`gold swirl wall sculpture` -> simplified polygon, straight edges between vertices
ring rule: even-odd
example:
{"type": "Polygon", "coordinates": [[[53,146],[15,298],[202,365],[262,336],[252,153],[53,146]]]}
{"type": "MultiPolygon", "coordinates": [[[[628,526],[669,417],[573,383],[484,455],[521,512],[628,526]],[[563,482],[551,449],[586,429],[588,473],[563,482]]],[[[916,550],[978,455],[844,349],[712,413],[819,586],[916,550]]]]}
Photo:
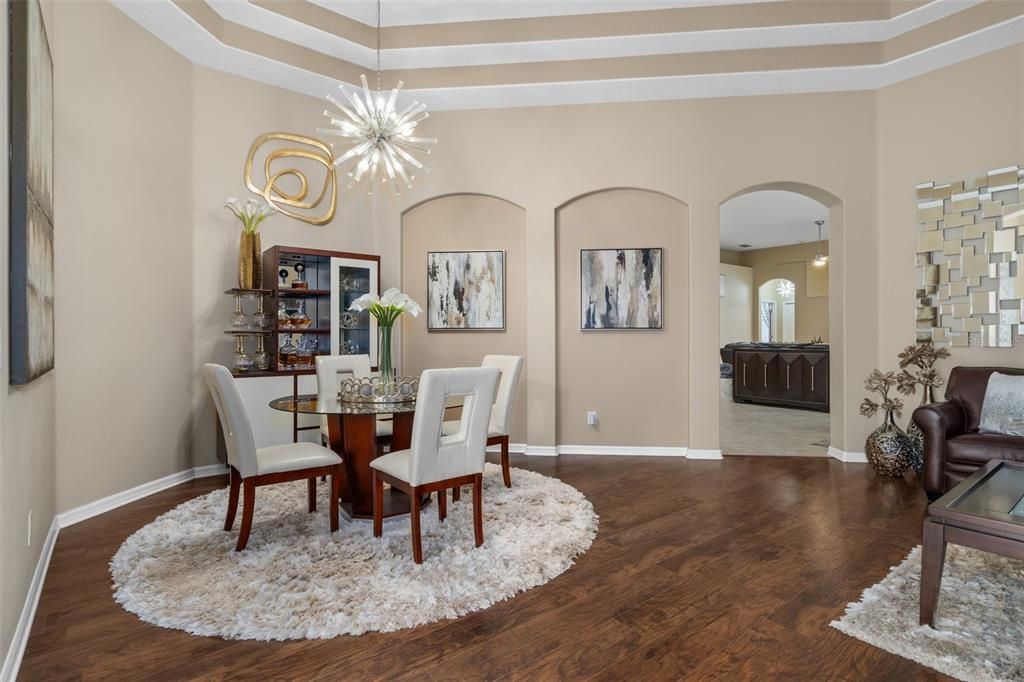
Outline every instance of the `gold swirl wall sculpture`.
{"type": "Polygon", "coordinates": [[[250,191],[262,197],[284,215],[315,225],[325,225],[334,218],[337,205],[337,184],[332,151],[326,144],[314,138],[290,133],[272,132],[261,135],[252,143],[245,164],[244,180],[250,191]],[[310,191],[311,180],[321,189],[314,196],[310,191]],[[254,175],[254,167],[259,169],[258,159],[262,159],[262,174],[254,175]]]}

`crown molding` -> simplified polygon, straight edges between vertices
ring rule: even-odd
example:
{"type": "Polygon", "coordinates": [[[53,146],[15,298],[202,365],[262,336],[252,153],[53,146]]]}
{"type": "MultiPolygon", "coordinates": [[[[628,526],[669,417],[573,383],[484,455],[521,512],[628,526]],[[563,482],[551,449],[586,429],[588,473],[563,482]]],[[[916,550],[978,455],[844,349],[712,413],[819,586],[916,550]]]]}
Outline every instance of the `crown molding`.
{"type": "MultiPolygon", "coordinates": [[[[885,42],[978,5],[982,0],[934,0],[929,3],[888,19],[642,34],[601,36],[547,40],[522,40],[476,44],[455,44],[381,49],[382,70],[405,70],[611,58],[810,46],[885,42]]],[[[207,0],[210,7],[225,20],[265,34],[351,63],[366,69],[376,69],[376,49],[325,29],[252,3],[233,0],[207,0]]]]}
{"type": "MultiPolygon", "coordinates": [[[[433,111],[523,107],[809,93],[873,90],[1024,42],[1024,16],[1019,16],[885,63],[837,67],[600,80],[496,85],[407,90],[407,95],[425,101],[433,111]]],[[[337,80],[223,44],[169,0],[154,0],[142,3],[131,0],[112,0],[114,6],[195,64],[318,98],[336,90],[337,80]]]]}

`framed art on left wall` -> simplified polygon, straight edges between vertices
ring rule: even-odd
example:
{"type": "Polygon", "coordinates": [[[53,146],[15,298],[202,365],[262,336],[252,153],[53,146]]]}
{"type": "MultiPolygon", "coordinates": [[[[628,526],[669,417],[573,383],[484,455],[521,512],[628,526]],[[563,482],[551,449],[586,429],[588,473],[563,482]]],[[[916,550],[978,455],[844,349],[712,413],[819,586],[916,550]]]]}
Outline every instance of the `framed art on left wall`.
{"type": "Polygon", "coordinates": [[[10,384],[27,384],[54,368],[54,320],[53,71],[51,52],[38,0],[17,0],[10,3],[9,32],[11,42],[9,99],[10,105],[10,287],[9,294],[10,358],[10,384]]]}

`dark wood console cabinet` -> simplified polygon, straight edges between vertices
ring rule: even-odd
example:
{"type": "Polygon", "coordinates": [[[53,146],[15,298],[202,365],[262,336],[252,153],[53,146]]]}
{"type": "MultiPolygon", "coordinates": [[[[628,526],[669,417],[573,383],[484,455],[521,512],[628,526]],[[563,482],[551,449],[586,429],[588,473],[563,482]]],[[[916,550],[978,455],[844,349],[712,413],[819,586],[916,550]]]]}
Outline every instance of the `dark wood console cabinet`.
{"type": "Polygon", "coordinates": [[[827,346],[816,345],[816,347],[800,348],[774,347],[766,346],[734,347],[733,398],[735,402],[795,407],[829,412],[829,352],[827,346]]]}

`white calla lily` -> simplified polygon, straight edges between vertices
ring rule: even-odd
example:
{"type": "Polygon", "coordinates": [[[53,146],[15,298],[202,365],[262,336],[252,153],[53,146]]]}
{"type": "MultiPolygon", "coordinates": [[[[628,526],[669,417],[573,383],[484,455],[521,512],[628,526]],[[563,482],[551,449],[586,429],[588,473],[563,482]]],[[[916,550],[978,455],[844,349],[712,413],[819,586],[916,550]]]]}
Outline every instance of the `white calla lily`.
{"type": "Polygon", "coordinates": [[[243,223],[243,231],[254,234],[263,220],[277,212],[277,209],[264,199],[249,198],[244,201],[231,197],[226,200],[225,206],[243,223]]]}
{"type": "Polygon", "coordinates": [[[415,317],[422,311],[422,307],[410,297],[396,288],[389,288],[382,296],[378,297],[372,294],[365,294],[352,301],[348,310],[359,311],[369,310],[376,319],[380,327],[392,327],[399,316],[404,313],[408,313],[415,317]]]}

